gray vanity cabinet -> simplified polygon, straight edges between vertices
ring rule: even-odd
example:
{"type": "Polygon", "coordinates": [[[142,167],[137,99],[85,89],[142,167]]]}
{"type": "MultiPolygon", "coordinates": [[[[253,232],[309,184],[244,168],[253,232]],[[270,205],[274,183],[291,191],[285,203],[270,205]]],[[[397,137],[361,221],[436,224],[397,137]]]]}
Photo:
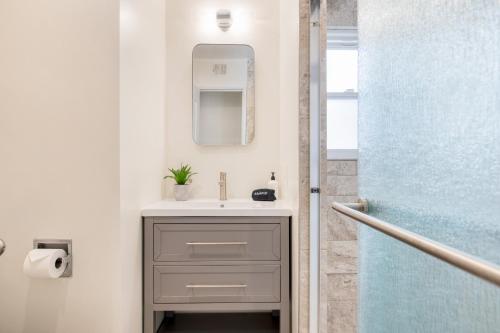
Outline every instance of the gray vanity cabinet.
{"type": "Polygon", "coordinates": [[[280,310],[280,333],[290,333],[290,217],[145,217],[143,224],[143,309],[144,333],[153,333],[158,329],[165,311],[200,313],[269,312],[273,310],[280,310]]]}

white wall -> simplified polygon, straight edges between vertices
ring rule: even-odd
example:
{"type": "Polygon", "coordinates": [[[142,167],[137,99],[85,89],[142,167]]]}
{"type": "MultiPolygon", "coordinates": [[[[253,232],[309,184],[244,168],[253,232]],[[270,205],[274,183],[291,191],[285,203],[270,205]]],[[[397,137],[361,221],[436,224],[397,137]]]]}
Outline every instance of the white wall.
{"type": "Polygon", "coordinates": [[[118,22],[119,4],[117,0],[42,0],[36,1],[14,0],[1,0],[0,7],[0,235],[7,243],[7,250],[0,258],[0,332],[11,333],[25,332],[60,333],[117,332],[118,314],[116,303],[117,299],[119,222],[119,119],[118,96],[118,22]],[[60,280],[30,280],[22,274],[22,264],[34,238],[69,238],[73,240],[74,260],[73,278],[60,280]]]}
{"type": "Polygon", "coordinates": [[[282,193],[293,209],[294,213],[292,219],[292,332],[298,332],[298,325],[299,311],[298,307],[299,255],[298,211],[299,201],[299,172],[298,168],[299,144],[298,132],[299,120],[299,0],[280,0],[280,99],[280,169],[282,177],[282,187],[287,190],[282,193]]]}
{"type": "Polygon", "coordinates": [[[142,332],[142,286],[141,247],[142,241],[140,208],[145,205],[161,199],[161,186],[164,158],[164,147],[163,133],[164,127],[165,55],[165,0],[121,0],[120,27],[120,192],[121,214],[121,266],[120,333],[135,333],[142,332]]]}
{"type": "MultiPolygon", "coordinates": [[[[267,185],[271,171],[277,171],[280,179],[280,52],[280,5],[279,0],[244,0],[240,1],[222,0],[171,0],[166,2],[166,36],[167,46],[166,63],[167,80],[166,87],[166,162],[169,167],[176,167],[183,163],[190,163],[199,174],[194,177],[194,196],[200,198],[218,198],[218,173],[225,170],[228,174],[228,198],[249,198],[253,189],[267,185]],[[192,50],[197,43],[208,43],[249,44],[254,48],[256,63],[256,105],[255,140],[247,146],[204,147],[196,145],[192,139],[192,109],[191,104],[192,50]],[[215,13],[220,8],[231,9],[234,17],[233,27],[227,32],[220,31],[216,24],[215,13]]],[[[167,196],[171,197],[172,181],[166,182],[167,196]]]]}

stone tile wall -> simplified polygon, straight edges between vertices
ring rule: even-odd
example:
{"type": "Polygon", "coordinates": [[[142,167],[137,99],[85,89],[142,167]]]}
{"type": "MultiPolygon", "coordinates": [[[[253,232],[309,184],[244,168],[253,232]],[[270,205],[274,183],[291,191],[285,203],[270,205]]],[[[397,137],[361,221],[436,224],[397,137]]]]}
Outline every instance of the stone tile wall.
{"type": "MultiPolygon", "coordinates": [[[[358,255],[357,242],[357,225],[348,218],[334,212],[333,209],[329,209],[328,214],[326,267],[327,285],[322,287],[327,292],[327,333],[348,333],[357,331],[357,280],[358,266],[357,259],[358,255]]],[[[353,202],[357,200],[357,161],[328,161],[328,185],[327,192],[329,201],[348,202],[353,202]]]]}
{"type": "Polygon", "coordinates": [[[328,0],[328,26],[357,26],[357,0],[328,0]]]}
{"type": "MultiPolygon", "coordinates": [[[[327,225],[326,250],[322,257],[322,272],[326,277],[321,285],[321,294],[326,293],[327,312],[325,318],[320,319],[326,321],[327,333],[346,333],[357,332],[357,302],[358,290],[357,286],[358,262],[357,225],[348,218],[334,212],[332,208],[327,208],[328,212],[327,225]]],[[[327,194],[328,202],[354,202],[358,200],[358,190],[357,161],[328,161],[327,184],[327,194]]],[[[328,0],[327,5],[328,19],[327,17],[328,26],[357,26],[357,0],[328,0]]],[[[325,243],[320,247],[325,249],[325,243]]]]}
{"type": "Polygon", "coordinates": [[[309,37],[310,5],[309,0],[299,0],[299,68],[299,178],[299,266],[298,301],[298,315],[296,327],[293,332],[303,333],[307,333],[309,329],[309,194],[310,190],[309,173],[309,121],[310,117],[309,106],[309,79],[310,75],[309,62],[309,37]]]}

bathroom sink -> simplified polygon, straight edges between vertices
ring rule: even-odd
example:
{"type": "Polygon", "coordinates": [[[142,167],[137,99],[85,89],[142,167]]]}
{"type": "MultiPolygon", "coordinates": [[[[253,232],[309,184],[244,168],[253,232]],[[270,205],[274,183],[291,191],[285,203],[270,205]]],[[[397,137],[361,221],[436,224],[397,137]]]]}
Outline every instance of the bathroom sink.
{"type": "Polygon", "coordinates": [[[292,215],[291,209],[283,201],[267,202],[258,202],[250,200],[243,200],[229,200],[225,201],[211,200],[169,201],[171,200],[161,201],[146,207],[142,210],[142,216],[146,217],[157,216],[248,216],[288,216],[292,215]]]}

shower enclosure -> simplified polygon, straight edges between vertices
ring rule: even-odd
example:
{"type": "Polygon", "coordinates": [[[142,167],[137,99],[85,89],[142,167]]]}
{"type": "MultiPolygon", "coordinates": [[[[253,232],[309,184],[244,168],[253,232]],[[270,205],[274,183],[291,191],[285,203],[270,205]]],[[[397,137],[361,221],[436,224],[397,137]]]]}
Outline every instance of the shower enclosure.
{"type": "MultiPolygon", "coordinates": [[[[377,1],[359,0],[360,47],[360,111],[359,134],[361,151],[359,172],[360,195],[369,200],[372,215],[406,229],[496,264],[500,264],[500,102],[498,93],[500,89],[500,4],[497,0],[456,1],[436,0],[423,2],[415,1],[377,1]]],[[[500,288],[444,263],[366,227],[360,229],[360,332],[498,332],[500,328],[500,288]]]]}
{"type": "MultiPolygon", "coordinates": [[[[500,3],[496,0],[434,0],[428,1],[398,0],[358,0],[359,50],[359,195],[369,201],[369,215],[477,258],[478,262],[485,261],[495,271],[500,263],[500,3]]],[[[369,227],[361,226],[359,230],[358,331],[367,333],[446,332],[500,332],[500,287],[437,259],[369,227]]],[[[311,288],[310,301],[317,301],[311,288]]],[[[311,250],[321,251],[311,244],[311,250]]],[[[315,224],[311,219],[311,233],[315,224]]]]}
{"type": "MultiPolygon", "coordinates": [[[[436,0],[423,2],[407,0],[359,0],[360,64],[359,132],[360,148],[359,173],[360,195],[370,201],[370,214],[388,222],[496,264],[500,264],[500,63],[500,2],[493,0],[458,1],[436,0]]],[[[494,332],[500,330],[500,288],[446,264],[375,231],[363,226],[360,230],[360,279],[359,332],[494,332]]]]}

